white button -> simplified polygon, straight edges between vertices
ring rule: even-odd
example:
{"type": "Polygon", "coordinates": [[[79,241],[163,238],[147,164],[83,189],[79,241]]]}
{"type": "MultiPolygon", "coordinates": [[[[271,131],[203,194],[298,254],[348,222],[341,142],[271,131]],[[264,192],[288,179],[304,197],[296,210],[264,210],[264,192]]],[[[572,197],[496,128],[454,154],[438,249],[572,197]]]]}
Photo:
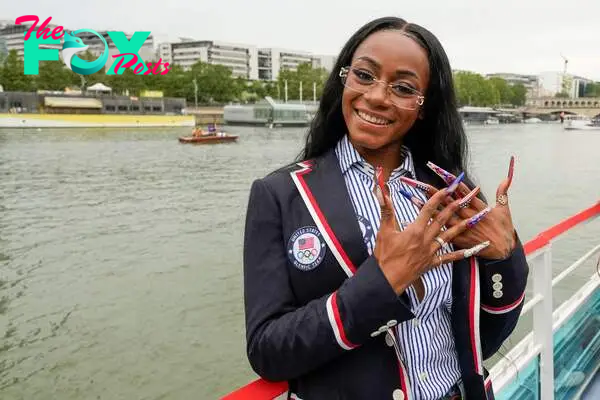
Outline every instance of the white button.
{"type": "Polygon", "coordinates": [[[393,327],[393,326],[397,325],[397,321],[395,320],[391,320],[387,322],[387,326],[389,327],[393,327]]]}
{"type": "Polygon", "coordinates": [[[503,292],[501,291],[494,291],[493,293],[493,297],[496,298],[501,298],[503,296],[503,292]]]}
{"type": "Polygon", "coordinates": [[[397,389],[393,391],[392,396],[393,400],[404,400],[405,398],[405,396],[401,389],[397,389]]]}
{"type": "Polygon", "coordinates": [[[422,372],[424,373],[421,373],[419,377],[421,381],[426,381],[428,379],[428,375],[427,372],[422,372]]]}
{"type": "Polygon", "coordinates": [[[420,320],[419,318],[415,318],[412,320],[412,324],[415,326],[419,326],[420,324],[420,320]]]}
{"type": "Polygon", "coordinates": [[[500,282],[502,280],[502,276],[499,274],[494,274],[492,277],[492,281],[495,282],[500,282]]]}
{"type": "Polygon", "coordinates": [[[390,347],[394,346],[394,341],[392,337],[388,332],[385,337],[385,341],[388,346],[390,347]]]}
{"type": "Polygon", "coordinates": [[[502,289],[503,288],[503,284],[501,282],[497,282],[493,284],[492,287],[495,291],[498,291],[502,289]]]}
{"type": "Polygon", "coordinates": [[[385,325],[382,326],[377,330],[381,333],[383,333],[387,331],[388,329],[389,328],[385,325]]]}

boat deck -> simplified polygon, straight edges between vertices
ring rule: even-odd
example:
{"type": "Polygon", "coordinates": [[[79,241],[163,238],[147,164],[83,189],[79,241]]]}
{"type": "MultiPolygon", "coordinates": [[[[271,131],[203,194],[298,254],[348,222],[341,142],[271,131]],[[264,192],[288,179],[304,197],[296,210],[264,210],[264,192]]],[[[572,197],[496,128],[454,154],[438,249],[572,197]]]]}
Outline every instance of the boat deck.
{"type": "Polygon", "coordinates": [[[582,395],[581,400],[596,400],[600,399],[600,369],[595,374],[590,383],[582,395]]]}

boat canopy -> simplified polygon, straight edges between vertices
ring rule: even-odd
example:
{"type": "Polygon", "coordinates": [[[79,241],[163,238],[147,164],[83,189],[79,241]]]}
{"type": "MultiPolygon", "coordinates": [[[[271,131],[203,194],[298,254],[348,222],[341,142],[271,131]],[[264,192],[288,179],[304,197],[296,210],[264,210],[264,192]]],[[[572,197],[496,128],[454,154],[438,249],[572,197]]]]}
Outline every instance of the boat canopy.
{"type": "Polygon", "coordinates": [[[102,103],[100,100],[92,98],[83,98],[61,97],[45,97],[44,101],[44,105],[48,107],[59,108],[85,108],[102,109],[102,103]]]}

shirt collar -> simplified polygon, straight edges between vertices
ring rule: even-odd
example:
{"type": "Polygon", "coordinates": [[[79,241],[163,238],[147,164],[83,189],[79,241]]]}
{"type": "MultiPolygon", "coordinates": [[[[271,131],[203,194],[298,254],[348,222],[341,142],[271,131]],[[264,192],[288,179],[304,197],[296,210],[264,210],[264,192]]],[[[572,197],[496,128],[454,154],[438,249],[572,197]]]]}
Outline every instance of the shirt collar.
{"type": "MultiPolygon", "coordinates": [[[[342,174],[345,175],[351,167],[355,167],[364,172],[372,176],[374,172],[374,167],[369,164],[358,152],[354,147],[346,134],[337,143],[335,150],[340,166],[342,174]]],[[[414,179],[416,177],[412,155],[408,147],[402,145],[403,160],[402,164],[392,171],[390,176],[390,180],[394,180],[402,176],[408,175],[414,179]]]]}

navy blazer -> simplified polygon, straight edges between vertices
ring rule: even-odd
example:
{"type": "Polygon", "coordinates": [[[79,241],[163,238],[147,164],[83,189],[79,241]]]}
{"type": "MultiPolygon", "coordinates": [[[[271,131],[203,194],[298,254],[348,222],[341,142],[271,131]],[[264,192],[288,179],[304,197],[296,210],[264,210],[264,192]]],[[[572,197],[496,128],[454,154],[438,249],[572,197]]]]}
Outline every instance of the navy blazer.
{"type": "MultiPolygon", "coordinates": [[[[269,381],[289,381],[288,399],[410,399],[409,383],[392,329],[396,324],[413,319],[407,294],[397,295],[384,276],[375,258],[369,255],[347,191],[335,152],[331,150],[324,156],[283,169],[253,182],[248,203],[244,242],[244,289],[248,359],[255,372],[269,381]],[[303,262],[305,254],[313,263],[303,262]]],[[[522,308],[529,267],[520,240],[508,259],[491,261],[476,257],[454,262],[452,289],[452,324],[466,399],[494,399],[493,388],[482,361],[493,355],[514,329],[522,308]]],[[[417,179],[436,184],[423,166],[416,165],[417,179]]]]}

